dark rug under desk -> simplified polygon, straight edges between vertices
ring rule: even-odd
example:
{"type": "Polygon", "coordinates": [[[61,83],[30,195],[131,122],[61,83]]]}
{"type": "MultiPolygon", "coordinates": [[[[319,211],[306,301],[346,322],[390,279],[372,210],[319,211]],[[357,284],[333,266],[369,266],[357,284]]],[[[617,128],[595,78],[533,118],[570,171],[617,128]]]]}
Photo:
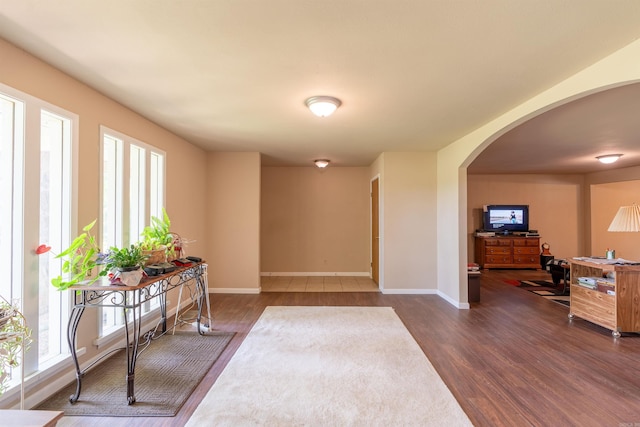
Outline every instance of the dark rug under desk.
{"type": "Polygon", "coordinates": [[[126,417],[139,416],[174,416],[206,374],[232,338],[234,333],[214,332],[201,336],[196,333],[177,333],[173,335],[168,334],[156,340],[138,356],[135,372],[135,394],[137,401],[132,405],[127,405],[126,366],[126,357],[123,349],[89,370],[83,378],[80,399],[74,404],[69,403],[69,397],[75,392],[76,382],[70,384],[33,409],[64,411],[64,416],[122,416],[126,417]]]}

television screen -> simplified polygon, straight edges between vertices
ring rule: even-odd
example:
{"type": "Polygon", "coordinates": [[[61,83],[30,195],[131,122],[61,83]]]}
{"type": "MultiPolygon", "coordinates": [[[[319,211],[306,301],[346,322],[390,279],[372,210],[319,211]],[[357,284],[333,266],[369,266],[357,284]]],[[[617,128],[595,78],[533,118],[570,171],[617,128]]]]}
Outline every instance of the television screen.
{"type": "Polygon", "coordinates": [[[485,205],[483,210],[484,212],[484,229],[488,231],[529,231],[528,210],[528,205],[485,205]]]}
{"type": "Polygon", "coordinates": [[[523,211],[520,209],[507,210],[501,209],[490,210],[490,222],[491,226],[497,225],[501,226],[505,224],[523,224],[523,211]]]}

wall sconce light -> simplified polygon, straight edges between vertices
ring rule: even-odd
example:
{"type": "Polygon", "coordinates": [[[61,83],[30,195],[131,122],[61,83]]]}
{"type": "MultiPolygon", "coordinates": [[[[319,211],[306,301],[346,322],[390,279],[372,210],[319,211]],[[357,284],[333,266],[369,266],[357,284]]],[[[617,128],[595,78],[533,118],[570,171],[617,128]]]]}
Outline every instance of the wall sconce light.
{"type": "Polygon", "coordinates": [[[598,159],[601,163],[606,164],[610,164],[615,162],[623,155],[621,154],[610,154],[606,155],[598,156],[595,158],[598,159]]]}
{"type": "Polygon", "coordinates": [[[325,168],[329,165],[330,161],[326,159],[316,159],[318,160],[314,160],[314,162],[315,166],[321,169],[325,168]]]}
{"type": "Polygon", "coordinates": [[[341,101],[336,98],[328,96],[313,96],[315,97],[308,98],[305,102],[306,106],[312,111],[312,113],[319,117],[327,117],[331,115],[341,105],[341,101]]]}
{"type": "Polygon", "coordinates": [[[624,206],[620,207],[609,227],[607,231],[614,232],[640,232],[640,206],[634,204],[631,206],[624,206]]]}

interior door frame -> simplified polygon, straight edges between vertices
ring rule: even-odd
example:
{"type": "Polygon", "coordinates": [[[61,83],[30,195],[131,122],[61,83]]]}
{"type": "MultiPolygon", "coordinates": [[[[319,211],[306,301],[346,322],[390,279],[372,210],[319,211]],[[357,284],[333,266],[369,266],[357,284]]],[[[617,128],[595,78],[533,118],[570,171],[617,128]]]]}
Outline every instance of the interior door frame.
{"type": "Polygon", "coordinates": [[[380,174],[376,174],[370,181],[370,267],[371,278],[377,283],[379,289],[383,289],[383,246],[383,221],[382,202],[382,193],[381,189],[382,185],[380,174]],[[377,228],[378,236],[374,236],[374,207],[377,208],[377,228]],[[377,180],[377,206],[374,206],[374,184],[377,180]],[[376,239],[377,241],[377,272],[374,271],[374,261],[376,246],[376,239]]]}

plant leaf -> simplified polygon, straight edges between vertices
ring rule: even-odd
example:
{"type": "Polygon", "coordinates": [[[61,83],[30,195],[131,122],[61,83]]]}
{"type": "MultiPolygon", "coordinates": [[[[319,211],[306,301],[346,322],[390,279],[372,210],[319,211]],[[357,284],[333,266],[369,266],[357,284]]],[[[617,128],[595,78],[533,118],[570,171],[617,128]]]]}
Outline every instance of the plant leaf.
{"type": "Polygon", "coordinates": [[[95,224],[97,220],[97,218],[92,221],[92,222],[88,224],[84,227],[83,226],[83,231],[86,232],[90,231],[93,227],[95,224]]]}
{"type": "Polygon", "coordinates": [[[65,250],[56,256],[56,258],[60,258],[71,254],[76,252],[78,248],[82,246],[84,244],[85,238],[87,235],[86,233],[82,233],[82,234],[75,238],[72,242],[70,246],[65,250]]]}

